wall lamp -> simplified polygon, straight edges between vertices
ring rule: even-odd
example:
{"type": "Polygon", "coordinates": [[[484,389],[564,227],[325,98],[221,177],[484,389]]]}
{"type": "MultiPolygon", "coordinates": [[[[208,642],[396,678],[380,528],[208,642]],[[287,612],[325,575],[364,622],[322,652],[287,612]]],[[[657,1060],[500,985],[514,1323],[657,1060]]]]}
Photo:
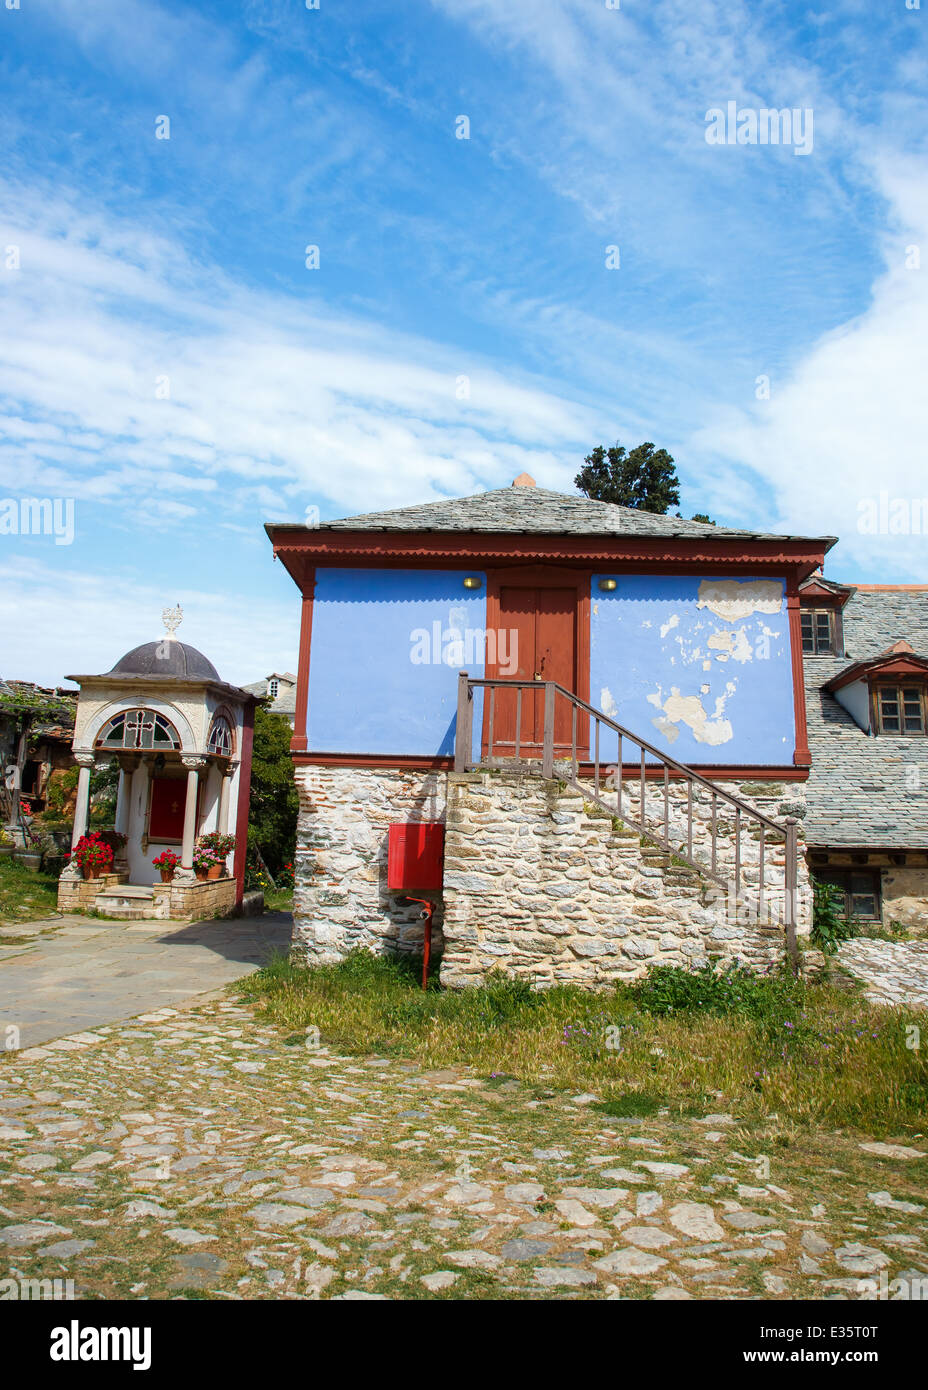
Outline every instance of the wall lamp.
{"type": "Polygon", "coordinates": [[[614,578],[601,578],[598,582],[598,586],[601,591],[608,592],[614,591],[617,587],[617,580],[614,578]]]}
{"type": "Polygon", "coordinates": [[[472,575],[464,577],[463,583],[464,589],[474,590],[482,588],[483,581],[481,577],[472,575]]]}

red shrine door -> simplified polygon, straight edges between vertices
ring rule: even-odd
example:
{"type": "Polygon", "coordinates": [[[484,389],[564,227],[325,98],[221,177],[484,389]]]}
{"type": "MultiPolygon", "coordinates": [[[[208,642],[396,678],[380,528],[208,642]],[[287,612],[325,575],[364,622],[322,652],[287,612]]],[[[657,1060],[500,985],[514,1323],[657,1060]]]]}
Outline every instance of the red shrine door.
{"type": "MultiPolygon", "coordinates": [[[[498,573],[496,584],[488,585],[488,677],[521,681],[553,681],[586,699],[588,679],[588,654],[583,651],[580,635],[583,628],[588,632],[589,576],[565,573],[550,571],[537,567],[528,570],[498,573]]],[[[518,732],[520,756],[542,757],[544,736],[544,692],[523,690],[519,719],[517,692],[498,688],[494,699],[492,745],[490,749],[490,690],[485,694],[483,740],[484,756],[507,758],[515,756],[518,732]]],[[[560,696],[555,701],[555,756],[569,756],[572,742],[572,707],[560,696]]],[[[578,744],[586,740],[586,720],[578,720],[578,744]]]]}

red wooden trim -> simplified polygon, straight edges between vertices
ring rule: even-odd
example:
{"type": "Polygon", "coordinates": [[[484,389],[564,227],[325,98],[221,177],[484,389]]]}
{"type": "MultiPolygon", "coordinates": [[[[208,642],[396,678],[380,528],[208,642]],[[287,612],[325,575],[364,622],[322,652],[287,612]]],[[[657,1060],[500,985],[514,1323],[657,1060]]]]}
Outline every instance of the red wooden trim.
{"type": "Polygon", "coordinates": [[[309,674],[316,570],[308,564],[303,571],[302,591],[303,595],[302,606],[295,705],[294,728],[290,744],[291,752],[305,751],[307,747],[307,726],[309,674]]]}
{"type": "MultiPolygon", "coordinates": [[[[311,766],[453,771],[453,758],[441,756],[432,758],[409,755],[312,753],[294,753],[293,761],[296,766],[311,766]]],[[[691,764],[692,769],[710,780],[797,782],[808,780],[809,768],[790,766],[765,766],[705,765],[691,764]]],[[[646,769],[646,780],[663,778],[663,766],[649,765],[646,769]]],[[[640,775],[640,763],[623,765],[623,772],[633,779],[640,775]]],[[[579,763],[581,777],[593,778],[593,763],[579,763]]],[[[671,771],[670,778],[676,781],[676,775],[671,771]]],[[[600,763],[601,774],[605,763],[600,763]]]]}
{"type": "Polygon", "coordinates": [[[870,684],[878,683],[887,677],[892,677],[904,679],[908,677],[924,681],[928,672],[928,660],[914,655],[900,654],[896,656],[879,658],[869,661],[855,663],[830,681],[822,688],[831,694],[855,680],[867,680],[870,684]]]}
{"type": "Polygon", "coordinates": [[[807,767],[812,763],[808,741],[805,688],[804,684],[800,597],[798,585],[801,575],[797,572],[787,579],[787,596],[788,622],[793,682],[795,732],[795,744],[793,760],[796,765],[807,767]]]}
{"type": "Polygon", "coordinates": [[[851,596],[850,593],[838,594],[820,587],[811,582],[800,589],[800,598],[802,606],[808,608],[818,608],[833,607],[839,609],[843,608],[851,596]]]}
{"type": "Polygon", "coordinates": [[[463,532],[326,532],[314,529],[303,531],[282,526],[269,528],[275,554],[300,584],[300,563],[310,558],[335,566],[357,568],[364,559],[375,565],[409,567],[411,563],[452,560],[467,565],[561,561],[586,564],[618,573],[628,569],[660,567],[671,573],[676,566],[730,565],[740,567],[796,567],[802,579],[819,569],[832,539],[750,541],[707,537],[691,538],[549,535],[463,532]]]}
{"type": "Polygon", "coordinates": [[[412,769],[447,771],[453,770],[454,757],[442,756],[430,757],[426,756],[393,754],[327,753],[294,751],[292,755],[294,766],[321,766],[393,769],[397,770],[412,769]]]}
{"type": "Polygon", "coordinates": [[[235,847],[233,861],[233,876],[236,882],[236,905],[241,905],[244,894],[244,885],[247,851],[247,838],[250,796],[255,702],[249,701],[244,708],[239,773],[239,784],[235,826],[235,847]]]}

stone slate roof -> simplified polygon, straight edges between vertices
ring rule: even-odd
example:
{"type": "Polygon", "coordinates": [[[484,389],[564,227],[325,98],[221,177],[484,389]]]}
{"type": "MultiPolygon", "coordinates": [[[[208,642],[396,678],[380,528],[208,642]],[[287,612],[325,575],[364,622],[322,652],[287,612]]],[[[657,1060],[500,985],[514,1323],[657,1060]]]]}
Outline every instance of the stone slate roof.
{"type": "Polygon", "coordinates": [[[269,702],[265,705],[270,713],[288,716],[295,714],[296,687],[295,688],[296,677],[285,673],[283,678],[294,683],[290,689],[279,688],[278,697],[272,701],[268,701],[267,693],[267,678],[261,681],[246,684],[242,688],[256,697],[269,702]]]}
{"type": "Polygon", "coordinates": [[[804,656],[807,713],[812,766],[807,788],[808,810],[804,824],[807,842],[812,846],[841,848],[928,849],[928,737],[872,737],[863,731],[833,696],[825,693],[821,687],[856,661],[873,659],[902,638],[909,642],[917,655],[928,656],[928,592],[904,591],[869,592],[857,590],[843,609],[845,656],[804,656]]]}
{"type": "MultiPolygon", "coordinates": [[[[370,513],[326,522],[317,527],[307,528],[283,523],[284,529],[471,532],[686,537],[704,536],[739,539],[807,539],[710,525],[593,500],[579,494],[568,495],[537,487],[510,486],[463,498],[437,501],[399,509],[370,513]]],[[[279,529],[274,523],[268,523],[268,530],[279,529]]]]}

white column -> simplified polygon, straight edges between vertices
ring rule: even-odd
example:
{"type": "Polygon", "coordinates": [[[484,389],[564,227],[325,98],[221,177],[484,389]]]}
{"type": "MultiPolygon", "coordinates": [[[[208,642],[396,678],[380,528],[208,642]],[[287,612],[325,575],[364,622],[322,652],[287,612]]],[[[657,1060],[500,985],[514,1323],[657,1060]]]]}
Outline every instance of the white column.
{"type": "Polygon", "coordinates": [[[181,863],[180,869],[175,873],[175,881],[182,882],[196,881],[193,867],[193,855],[197,829],[196,818],[197,798],[199,771],[207,765],[205,758],[183,757],[182,762],[187,769],[187,781],[181,863]]]}
{"type": "MultiPolygon", "coordinates": [[[[73,852],[82,836],[86,833],[89,820],[89,809],[91,773],[95,763],[94,752],[77,752],[74,756],[79,769],[71,846],[73,852]]],[[[83,876],[73,857],[64,868],[61,877],[70,880],[78,880],[83,876]]]]}
{"type": "Polygon", "coordinates": [[[128,869],[129,846],[128,842],[131,805],[131,796],[133,775],[140,762],[139,756],[131,756],[118,757],[119,773],[114,828],[116,832],[126,836],[127,844],[114,852],[114,866],[123,871],[128,869]]]}
{"type": "Polygon", "coordinates": [[[229,762],[222,769],[222,776],[220,792],[219,819],[218,829],[221,834],[227,834],[229,825],[229,811],[231,786],[234,773],[237,764],[229,762]]]}
{"type": "Polygon", "coordinates": [[[74,756],[79,769],[72,837],[72,851],[82,836],[86,834],[89,818],[90,780],[95,761],[93,753],[79,753],[74,756]]]}
{"type": "Polygon", "coordinates": [[[128,811],[130,775],[125,766],[120,764],[117,792],[116,806],[114,822],[114,830],[125,835],[128,821],[128,811]]]}

